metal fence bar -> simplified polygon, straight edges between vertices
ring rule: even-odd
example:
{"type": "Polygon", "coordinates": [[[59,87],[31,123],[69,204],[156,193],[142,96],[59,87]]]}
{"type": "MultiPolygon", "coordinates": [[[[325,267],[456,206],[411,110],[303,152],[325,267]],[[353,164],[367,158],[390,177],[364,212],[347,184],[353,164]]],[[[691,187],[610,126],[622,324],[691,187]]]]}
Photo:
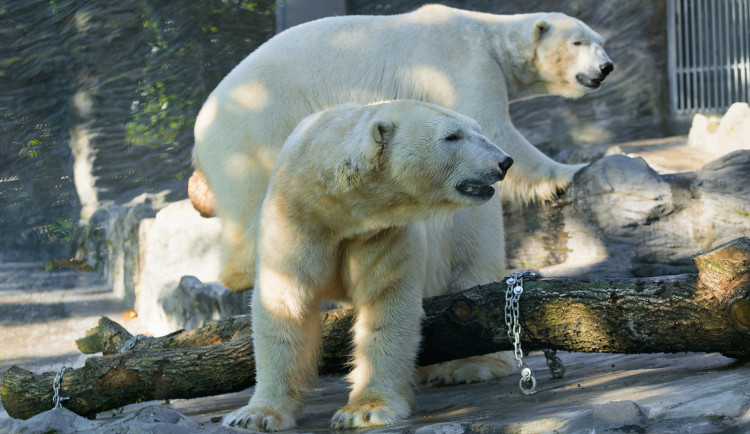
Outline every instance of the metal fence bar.
{"type": "Polygon", "coordinates": [[[721,107],[727,104],[729,99],[726,93],[726,78],[723,73],[723,64],[725,56],[723,49],[724,44],[723,39],[722,22],[723,4],[725,0],[714,0],[717,5],[715,15],[712,24],[715,28],[717,33],[714,50],[717,55],[715,66],[716,66],[717,105],[721,107]]]}
{"type": "Polygon", "coordinates": [[[689,114],[701,112],[724,112],[733,102],[750,101],[750,0],[667,0],[667,26],[669,93],[669,102],[673,114],[689,114]]]}
{"type": "Polygon", "coordinates": [[[733,98],[733,94],[731,88],[732,79],[731,66],[731,38],[728,31],[731,27],[730,20],[730,12],[726,7],[723,12],[724,12],[725,28],[725,44],[722,48],[725,54],[726,64],[726,76],[727,78],[726,85],[727,98],[730,102],[733,98]]]}
{"type": "Polygon", "coordinates": [[[747,79],[747,66],[748,48],[744,34],[748,32],[744,29],[748,29],[747,10],[747,1],[743,0],[739,0],[740,20],[738,27],[738,37],[740,48],[740,55],[739,59],[740,71],[740,93],[737,97],[741,98],[746,97],[748,84],[747,79]]]}

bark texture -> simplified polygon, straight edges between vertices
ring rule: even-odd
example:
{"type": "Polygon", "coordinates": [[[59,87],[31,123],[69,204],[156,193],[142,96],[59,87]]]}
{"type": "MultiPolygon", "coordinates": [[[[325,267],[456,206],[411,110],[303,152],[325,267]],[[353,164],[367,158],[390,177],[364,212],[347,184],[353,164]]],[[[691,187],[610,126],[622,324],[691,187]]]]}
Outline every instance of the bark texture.
{"type": "MultiPolygon", "coordinates": [[[[736,358],[750,358],[750,238],[741,238],[693,259],[700,273],[638,279],[526,278],[520,304],[523,349],[528,350],[550,348],[569,351],[635,353],[662,352],[720,352],[736,358]]],[[[240,390],[254,384],[254,364],[248,316],[221,320],[194,331],[178,333],[159,338],[138,340],[132,350],[116,354],[131,334],[105,318],[95,330],[77,343],[84,352],[101,351],[113,354],[89,358],[83,368],[69,371],[62,379],[62,395],[71,397],[63,405],[78,414],[87,415],[143,400],[198,397],[240,390]]],[[[423,344],[418,363],[422,365],[509,349],[504,311],[506,285],[501,282],[424,300],[423,344]]],[[[11,417],[26,419],[52,407],[54,373],[35,374],[14,366],[4,376],[0,385],[3,405],[11,417]]],[[[323,350],[322,373],[344,372],[351,344],[349,334],[356,312],[344,309],[323,313],[323,350]]]]}

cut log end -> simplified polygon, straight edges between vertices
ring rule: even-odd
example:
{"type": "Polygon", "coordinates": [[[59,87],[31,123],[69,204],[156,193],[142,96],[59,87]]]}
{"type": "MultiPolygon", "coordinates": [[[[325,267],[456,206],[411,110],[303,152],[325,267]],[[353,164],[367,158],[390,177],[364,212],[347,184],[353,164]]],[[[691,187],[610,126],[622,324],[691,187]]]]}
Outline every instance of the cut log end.
{"type": "Polygon", "coordinates": [[[692,259],[699,271],[700,279],[715,284],[723,285],[741,276],[746,275],[750,265],[750,238],[742,237],[729,242],[703,254],[697,256],[692,259]]]}

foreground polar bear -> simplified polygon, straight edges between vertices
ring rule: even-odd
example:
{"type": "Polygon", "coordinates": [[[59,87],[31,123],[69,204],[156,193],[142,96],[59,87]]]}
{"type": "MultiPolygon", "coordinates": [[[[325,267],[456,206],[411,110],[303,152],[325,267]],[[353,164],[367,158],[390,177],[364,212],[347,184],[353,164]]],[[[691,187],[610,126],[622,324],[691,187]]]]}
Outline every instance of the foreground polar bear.
{"type": "Polygon", "coordinates": [[[267,430],[292,428],[302,409],[302,399],[316,375],[321,337],[318,308],[322,299],[349,300],[357,310],[349,403],[335,414],[331,423],[334,428],[364,427],[390,424],[409,415],[414,368],[420,336],[421,302],[427,271],[438,258],[428,255],[428,246],[449,243],[452,235],[443,231],[429,231],[423,221],[439,217],[454,220],[455,225],[472,224],[454,211],[483,204],[499,219],[499,207],[486,203],[496,195],[492,185],[503,179],[513,159],[481,134],[475,121],[443,108],[418,101],[402,100],[361,106],[352,102],[308,117],[291,134],[278,157],[262,207],[257,242],[257,274],[252,301],[252,322],[256,364],[257,387],[248,405],[224,417],[224,424],[267,430]]]}

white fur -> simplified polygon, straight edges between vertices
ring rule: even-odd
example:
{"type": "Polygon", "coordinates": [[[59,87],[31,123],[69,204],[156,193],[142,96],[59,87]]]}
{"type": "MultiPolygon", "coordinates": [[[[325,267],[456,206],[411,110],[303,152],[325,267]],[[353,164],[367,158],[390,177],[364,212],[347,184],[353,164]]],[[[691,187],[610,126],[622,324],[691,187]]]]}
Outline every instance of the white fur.
{"type": "MultiPolygon", "coordinates": [[[[514,200],[548,199],[567,185],[580,166],[560,165],[539,152],[513,127],[508,111],[510,101],[546,94],[578,97],[592,90],[576,82],[576,74],[589,74],[608,58],[601,47],[601,38],[584,23],[556,12],[505,16],[464,11],[431,4],[408,14],[389,16],[354,16],[325,18],[287,30],[266,42],[236,67],[211,94],[196,119],[194,158],[196,167],[203,172],[218,201],[217,212],[223,221],[222,254],[222,281],[234,291],[252,287],[254,256],[253,235],[257,225],[257,217],[272,168],[286,137],[304,116],[349,101],[364,103],[399,98],[416,99],[441,105],[476,119],[484,129],[484,134],[514,157],[516,165],[500,191],[504,198],[514,200]]],[[[504,253],[502,220],[498,217],[491,227],[465,229],[484,232],[480,245],[473,246],[474,239],[440,247],[441,268],[430,273],[454,275],[449,288],[462,289],[459,285],[486,283],[486,279],[503,277],[504,253]],[[489,253],[491,257],[454,257],[463,251],[489,253]],[[451,267],[455,261],[469,268],[464,272],[451,267]],[[484,261],[481,265],[462,264],[467,261],[484,261]]],[[[469,223],[490,223],[497,211],[484,207],[464,212],[469,223]]],[[[429,293],[444,292],[447,288],[430,285],[429,293]]]]}
{"type": "Polygon", "coordinates": [[[331,422],[334,428],[365,427],[390,424],[409,415],[415,362],[420,336],[421,303],[428,267],[426,225],[422,220],[438,215],[449,221],[459,208],[487,206],[485,202],[496,200],[496,193],[482,198],[463,196],[456,187],[466,180],[484,180],[491,186],[504,172],[510,157],[478,132],[478,125],[472,120],[433,104],[407,100],[367,105],[347,104],[307,117],[291,135],[279,155],[262,208],[258,236],[257,277],[252,302],[254,347],[255,351],[257,388],[248,405],[226,416],[224,424],[267,430],[280,430],[292,427],[302,408],[302,399],[315,377],[320,341],[318,306],[322,299],[348,300],[358,311],[354,332],[353,369],[349,376],[353,386],[348,404],[336,413],[331,422]]]}

